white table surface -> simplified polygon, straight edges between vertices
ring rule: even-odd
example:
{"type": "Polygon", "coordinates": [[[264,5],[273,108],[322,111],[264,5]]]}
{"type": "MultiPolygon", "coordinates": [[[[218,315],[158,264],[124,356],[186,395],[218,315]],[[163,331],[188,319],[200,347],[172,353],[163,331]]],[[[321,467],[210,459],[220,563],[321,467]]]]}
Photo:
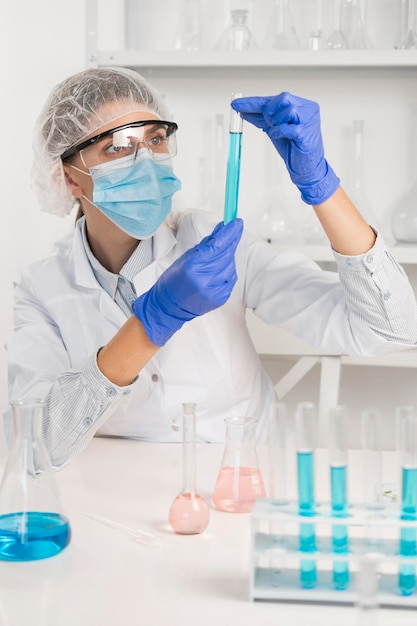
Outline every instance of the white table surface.
{"type": "MultiPolygon", "coordinates": [[[[25,563],[0,562],[0,626],[209,626],[267,626],[271,625],[346,626],[357,625],[356,608],[267,602],[249,602],[248,596],[250,553],[250,514],[230,514],[212,510],[209,526],[202,535],[184,536],[174,534],[168,524],[169,507],[181,488],[181,446],[177,444],[150,444],[128,440],[95,439],[80,456],[56,474],[64,507],[72,528],[72,542],[62,553],[50,559],[25,563]],[[161,538],[160,547],[147,547],[135,543],[126,536],[85,517],[84,512],[100,515],[127,525],[153,532],[161,538]]],[[[210,501],[224,447],[215,445],[198,445],[197,450],[198,492],[210,501]]],[[[378,611],[378,626],[398,623],[405,626],[417,623],[417,612],[387,609],[378,611]]],[[[361,484],[361,464],[353,461],[349,477],[357,486],[361,484]]],[[[259,451],[261,469],[266,470],[264,449],[259,451]]],[[[326,489],[325,481],[321,480],[317,491],[326,489]]]]}

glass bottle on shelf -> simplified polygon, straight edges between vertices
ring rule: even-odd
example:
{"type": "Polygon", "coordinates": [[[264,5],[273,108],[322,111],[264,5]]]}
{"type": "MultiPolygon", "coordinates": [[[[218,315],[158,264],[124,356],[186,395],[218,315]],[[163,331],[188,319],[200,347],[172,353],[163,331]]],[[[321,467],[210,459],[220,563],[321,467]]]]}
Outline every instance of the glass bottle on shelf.
{"type": "Polygon", "coordinates": [[[263,49],[274,49],[278,50],[299,49],[300,43],[291,12],[288,0],[275,0],[273,17],[267,30],[263,45],[263,49]]]}
{"type": "Polygon", "coordinates": [[[213,494],[213,502],[218,510],[235,513],[243,513],[252,511],[256,498],[266,496],[265,488],[262,475],[259,469],[255,441],[255,431],[257,419],[249,417],[231,417],[225,419],[226,427],[226,444],[219,473],[217,479],[213,494]]]}
{"type": "Polygon", "coordinates": [[[340,21],[341,17],[341,0],[334,0],[333,29],[327,41],[326,46],[327,50],[342,50],[347,49],[348,45],[347,40],[344,34],[341,29],[340,21]]]}
{"type": "Polygon", "coordinates": [[[364,17],[359,4],[359,0],[342,0],[341,6],[340,25],[341,30],[347,40],[348,48],[351,49],[366,49],[371,47],[365,25],[364,17]]]}
{"type": "Polygon", "coordinates": [[[323,36],[322,23],[323,13],[322,0],[316,0],[316,7],[315,14],[317,17],[317,21],[313,30],[310,31],[308,39],[308,49],[312,51],[317,51],[323,49],[323,36]]]}
{"type": "Polygon", "coordinates": [[[173,45],[174,50],[193,52],[202,50],[202,27],[201,0],[183,0],[183,3],[177,27],[173,45]]]}
{"type": "Polygon", "coordinates": [[[210,514],[209,506],[205,500],[196,490],[196,453],[195,444],[196,436],[195,432],[196,422],[195,409],[196,405],[193,403],[183,403],[183,442],[182,446],[183,454],[183,486],[181,491],[171,504],[169,515],[169,523],[176,534],[198,534],[203,532],[208,525],[210,514]]]}
{"type": "Polygon", "coordinates": [[[416,49],[417,47],[416,17],[416,6],[417,0],[408,0],[407,9],[407,17],[406,28],[405,33],[399,44],[399,49],[416,49]]]}
{"type": "Polygon", "coordinates": [[[11,403],[13,414],[14,438],[7,460],[0,488],[0,560],[13,561],[29,561],[47,558],[59,553],[70,543],[71,531],[69,522],[63,512],[58,489],[48,454],[42,439],[42,428],[44,404],[40,399],[19,400],[11,403]]]}
{"type": "Polygon", "coordinates": [[[371,208],[371,204],[367,195],[363,181],[364,157],[364,152],[363,148],[364,140],[364,120],[353,120],[353,127],[354,150],[353,157],[353,183],[348,189],[348,194],[353,203],[367,222],[372,226],[379,229],[379,220],[371,208]]]}
{"type": "Polygon", "coordinates": [[[259,49],[258,45],[248,24],[249,11],[245,9],[234,9],[230,11],[229,24],[223,32],[216,46],[216,50],[223,51],[236,51],[255,50],[259,49]]]}

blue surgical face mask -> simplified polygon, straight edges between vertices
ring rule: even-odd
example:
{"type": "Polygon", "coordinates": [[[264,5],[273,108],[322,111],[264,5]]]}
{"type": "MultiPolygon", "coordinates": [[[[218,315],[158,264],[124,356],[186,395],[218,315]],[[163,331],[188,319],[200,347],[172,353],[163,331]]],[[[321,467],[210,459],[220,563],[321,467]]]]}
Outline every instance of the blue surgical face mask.
{"type": "Polygon", "coordinates": [[[144,152],[143,157],[138,159],[133,165],[124,163],[124,158],[89,169],[93,182],[93,197],[92,202],[114,223],[125,232],[136,239],[146,239],[152,237],[171,210],[172,195],[181,188],[181,183],[175,175],[169,162],[156,161],[144,152]]]}

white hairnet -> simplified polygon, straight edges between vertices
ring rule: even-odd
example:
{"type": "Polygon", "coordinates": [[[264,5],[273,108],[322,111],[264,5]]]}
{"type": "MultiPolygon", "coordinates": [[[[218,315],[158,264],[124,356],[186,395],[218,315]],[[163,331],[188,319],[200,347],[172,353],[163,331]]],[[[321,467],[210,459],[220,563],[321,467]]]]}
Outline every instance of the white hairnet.
{"type": "Polygon", "coordinates": [[[42,210],[63,217],[69,214],[78,201],[72,194],[66,183],[62,165],[61,156],[68,148],[78,144],[97,129],[123,115],[132,111],[145,110],[153,113],[161,119],[169,120],[166,106],[162,98],[154,88],[137,72],[123,68],[91,68],[71,76],[56,86],[52,91],[39,116],[35,126],[33,144],[32,184],[42,210]]]}

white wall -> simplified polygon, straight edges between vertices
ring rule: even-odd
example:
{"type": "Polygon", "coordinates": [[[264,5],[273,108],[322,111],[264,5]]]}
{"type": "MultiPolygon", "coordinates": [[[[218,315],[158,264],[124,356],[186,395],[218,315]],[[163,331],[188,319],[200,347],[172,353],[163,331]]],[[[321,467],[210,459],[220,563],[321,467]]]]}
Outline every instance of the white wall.
{"type": "MultiPolygon", "coordinates": [[[[22,3],[11,0],[3,0],[0,23],[1,81],[0,93],[1,129],[1,151],[2,227],[0,231],[0,347],[4,345],[12,330],[12,281],[18,277],[21,267],[28,262],[46,254],[57,237],[70,227],[70,219],[62,220],[40,212],[30,186],[29,173],[31,162],[32,129],[40,109],[53,86],[67,76],[85,68],[84,38],[84,0],[73,0],[69,3],[58,0],[40,0],[22,3]]],[[[7,404],[6,354],[3,348],[0,352],[0,406],[7,404]]]]}

